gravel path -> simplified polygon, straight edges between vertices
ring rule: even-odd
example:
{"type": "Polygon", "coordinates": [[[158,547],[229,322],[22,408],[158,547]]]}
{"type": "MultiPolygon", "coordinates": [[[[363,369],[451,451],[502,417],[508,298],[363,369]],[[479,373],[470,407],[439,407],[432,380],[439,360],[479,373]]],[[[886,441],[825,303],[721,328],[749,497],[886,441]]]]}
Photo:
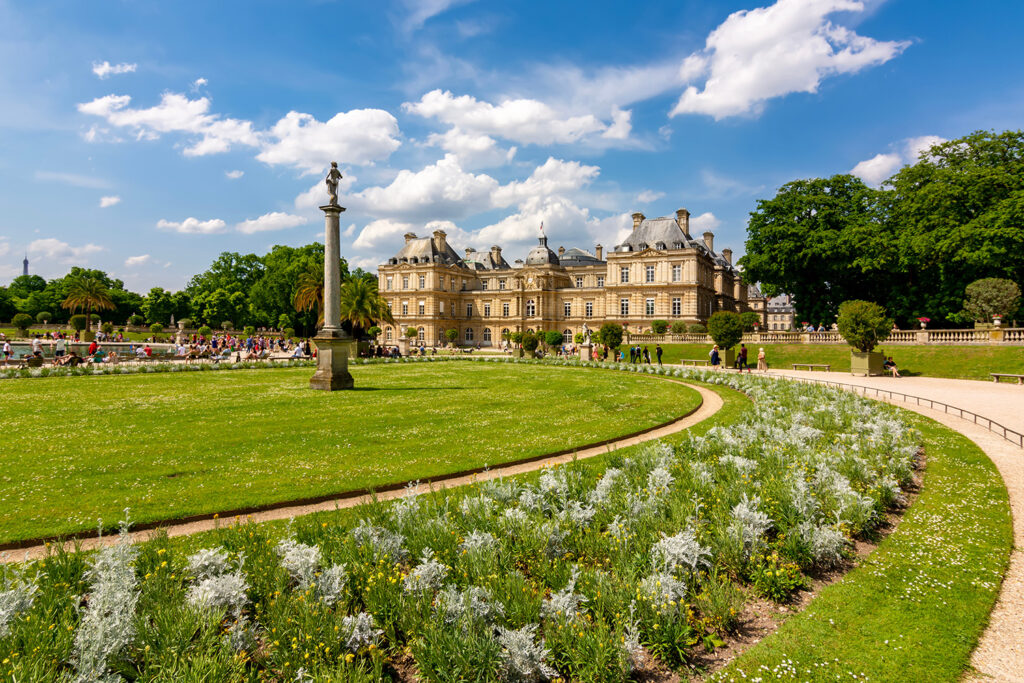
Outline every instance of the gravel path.
{"type": "MultiPolygon", "coordinates": [[[[666,379],[692,388],[701,395],[702,402],[698,409],[689,415],[647,432],[569,454],[517,463],[495,466],[485,472],[451,479],[435,484],[435,488],[452,488],[486,480],[538,470],[550,464],[568,463],[575,458],[584,459],[648,441],[655,440],[684,430],[714,415],[723,406],[723,401],[717,393],[701,386],[666,379]]],[[[171,537],[187,535],[212,530],[219,525],[287,519],[317,512],[354,507],[369,501],[370,496],[344,497],[314,504],[278,508],[248,515],[242,520],[238,518],[228,521],[213,519],[167,525],[161,528],[171,537]]],[[[0,555],[0,563],[18,562],[39,559],[47,554],[47,546],[41,545],[28,548],[15,550],[0,555]]],[[[103,537],[83,539],[78,542],[82,551],[110,545],[117,541],[118,536],[114,534],[103,537]]],[[[405,489],[378,492],[377,500],[389,500],[405,495],[405,489]]],[[[150,530],[131,533],[133,541],[144,541],[156,532],[150,530]]],[[[425,491],[431,487],[424,483],[418,490],[425,491]]],[[[74,544],[69,542],[66,547],[71,548],[74,544]]]]}
{"type": "MultiPolygon", "coordinates": [[[[1007,488],[1013,517],[1014,547],[998,600],[990,616],[989,624],[973,654],[971,663],[975,671],[968,674],[964,681],[1024,681],[1024,450],[983,427],[954,415],[896,400],[891,403],[930,417],[970,438],[987,454],[997,467],[1007,488]]],[[[1024,386],[967,380],[915,377],[896,378],[886,377],[855,377],[848,374],[798,371],[770,371],[772,375],[803,378],[826,379],[847,384],[892,390],[939,401],[983,415],[1015,431],[1024,433],[1024,386]]]]}

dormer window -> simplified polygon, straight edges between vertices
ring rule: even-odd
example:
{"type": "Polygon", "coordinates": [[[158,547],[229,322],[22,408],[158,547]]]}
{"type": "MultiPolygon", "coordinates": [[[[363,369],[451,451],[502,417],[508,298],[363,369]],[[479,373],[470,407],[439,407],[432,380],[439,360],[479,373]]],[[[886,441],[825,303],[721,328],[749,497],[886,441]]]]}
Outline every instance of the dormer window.
{"type": "Polygon", "coordinates": [[[665,250],[666,246],[664,242],[657,242],[656,245],[655,245],[657,249],[661,250],[665,250]]]}
{"type": "Polygon", "coordinates": [[[677,249],[683,249],[683,243],[681,242],[677,242],[674,244],[674,248],[677,249]]]}
{"type": "Polygon", "coordinates": [[[646,243],[640,243],[638,246],[638,248],[642,251],[648,248],[648,244],[646,243]]]}

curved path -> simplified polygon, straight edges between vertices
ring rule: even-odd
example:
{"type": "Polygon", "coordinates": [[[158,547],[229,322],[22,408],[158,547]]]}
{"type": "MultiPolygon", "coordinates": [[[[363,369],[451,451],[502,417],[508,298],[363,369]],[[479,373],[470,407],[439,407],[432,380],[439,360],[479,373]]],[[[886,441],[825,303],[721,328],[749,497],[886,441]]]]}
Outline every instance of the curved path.
{"type": "MultiPolygon", "coordinates": [[[[1024,450],[983,427],[955,415],[898,400],[888,402],[932,418],[966,436],[978,445],[995,464],[1007,488],[1013,517],[1013,546],[1009,566],[988,626],[972,656],[971,665],[976,670],[964,679],[970,681],[1021,681],[1024,677],[1024,450]]],[[[977,381],[919,377],[858,377],[838,372],[770,371],[769,375],[802,379],[824,379],[850,385],[892,390],[941,402],[977,413],[1024,434],[1024,386],[977,381]]]]}
{"type": "MultiPolygon", "coordinates": [[[[551,464],[561,464],[577,459],[584,459],[660,438],[682,431],[714,415],[723,406],[723,400],[716,392],[704,387],[676,380],[661,378],[691,388],[700,394],[702,401],[700,406],[690,414],[651,430],[571,453],[549,457],[532,458],[528,461],[494,466],[483,472],[446,479],[433,485],[439,488],[451,488],[502,477],[538,470],[551,464]]],[[[244,522],[260,522],[293,518],[317,512],[354,507],[370,501],[371,495],[340,497],[318,503],[276,508],[246,515],[244,522]]],[[[215,518],[183,523],[170,523],[159,528],[172,537],[192,534],[215,529],[222,521],[215,518]]],[[[48,551],[49,545],[39,545],[11,551],[0,555],[0,563],[27,561],[44,557],[48,551]]],[[[115,533],[101,538],[93,537],[79,540],[78,545],[83,551],[111,545],[119,538],[115,533]]],[[[377,492],[377,500],[389,500],[407,495],[404,488],[377,492]]],[[[132,541],[143,541],[158,532],[151,530],[132,532],[132,541]]],[[[426,492],[431,486],[428,482],[418,487],[417,492],[426,492]]],[[[74,543],[69,541],[64,545],[69,548],[74,547],[74,543]]]]}

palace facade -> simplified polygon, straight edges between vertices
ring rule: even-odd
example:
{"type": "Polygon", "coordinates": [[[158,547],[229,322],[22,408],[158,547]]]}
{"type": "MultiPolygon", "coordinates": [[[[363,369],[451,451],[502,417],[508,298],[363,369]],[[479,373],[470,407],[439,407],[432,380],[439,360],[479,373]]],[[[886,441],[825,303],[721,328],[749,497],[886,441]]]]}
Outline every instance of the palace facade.
{"type": "Polygon", "coordinates": [[[545,234],[523,260],[508,263],[498,245],[485,252],[468,248],[460,255],[440,230],[425,238],[407,232],[402,249],[378,269],[379,290],[390,306],[398,326],[384,326],[383,341],[395,343],[410,326],[418,330],[418,341],[427,345],[444,344],[446,330],[457,329],[460,343],[485,346],[500,344],[503,332],[560,330],[569,340],[586,325],[595,332],[604,322],[616,322],[632,333],[649,330],[653,320],[705,323],[714,311],[765,310],[758,294],[752,306],[750,289],[733,263],[731,249],[714,252],[714,234],[706,231],[699,240],[690,235],[689,212],[680,208],[674,217],[647,218],[641,213],[633,214],[633,231],[623,242],[607,252],[599,243],[592,252],[577,248],[550,250],[545,234]]]}

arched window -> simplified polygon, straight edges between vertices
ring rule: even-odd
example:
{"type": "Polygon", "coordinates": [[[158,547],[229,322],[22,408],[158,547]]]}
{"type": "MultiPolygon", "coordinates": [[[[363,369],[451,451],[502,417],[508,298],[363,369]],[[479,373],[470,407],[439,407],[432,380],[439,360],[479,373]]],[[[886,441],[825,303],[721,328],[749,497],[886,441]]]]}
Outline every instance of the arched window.
{"type": "Polygon", "coordinates": [[[503,328],[501,333],[502,339],[506,338],[510,334],[510,330],[507,328],[503,328]]]}
{"type": "Polygon", "coordinates": [[[465,340],[468,342],[473,341],[474,337],[473,329],[471,328],[466,328],[465,331],[465,340]]]}
{"type": "Polygon", "coordinates": [[[485,328],[483,332],[483,341],[489,343],[492,341],[492,333],[490,328],[485,328]]]}
{"type": "Polygon", "coordinates": [[[425,339],[425,331],[424,327],[420,326],[417,331],[418,332],[417,337],[417,338],[419,342],[423,342],[425,339]]]}
{"type": "Polygon", "coordinates": [[[536,305],[534,299],[528,299],[525,305],[525,315],[528,317],[534,317],[536,314],[536,305]]]}
{"type": "Polygon", "coordinates": [[[564,343],[568,344],[573,342],[574,337],[573,333],[571,329],[563,330],[564,343]]]}
{"type": "Polygon", "coordinates": [[[392,328],[388,326],[385,330],[385,335],[386,341],[392,341],[392,328]]]}

